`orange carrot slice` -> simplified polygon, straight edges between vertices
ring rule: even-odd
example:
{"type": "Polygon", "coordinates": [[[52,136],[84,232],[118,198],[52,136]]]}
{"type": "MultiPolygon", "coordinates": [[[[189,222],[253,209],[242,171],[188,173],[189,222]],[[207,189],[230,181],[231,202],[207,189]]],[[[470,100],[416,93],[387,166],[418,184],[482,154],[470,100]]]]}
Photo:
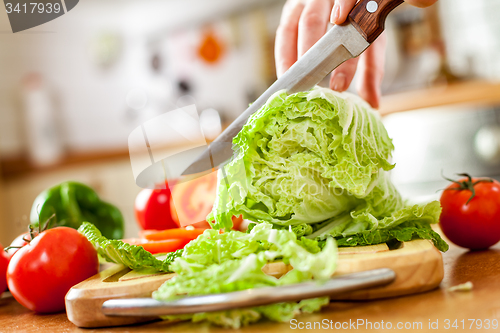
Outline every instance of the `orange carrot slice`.
{"type": "Polygon", "coordinates": [[[154,233],[146,233],[142,236],[148,240],[152,241],[165,240],[174,239],[191,240],[195,239],[204,232],[204,229],[193,229],[189,230],[182,228],[176,228],[174,229],[170,229],[164,230],[154,233]]]}
{"type": "Polygon", "coordinates": [[[135,239],[123,239],[122,241],[129,244],[143,247],[147,251],[153,254],[174,252],[175,251],[183,248],[191,240],[183,239],[173,239],[154,241],[150,241],[143,239],[133,238],[135,239]]]}

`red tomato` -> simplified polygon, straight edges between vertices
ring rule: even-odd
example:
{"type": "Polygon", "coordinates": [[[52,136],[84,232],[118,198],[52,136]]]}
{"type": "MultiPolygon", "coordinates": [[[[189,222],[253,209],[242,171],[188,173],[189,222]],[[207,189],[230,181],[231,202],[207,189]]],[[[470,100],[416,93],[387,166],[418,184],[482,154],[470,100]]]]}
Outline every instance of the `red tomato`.
{"type": "Polygon", "coordinates": [[[30,235],[29,232],[20,235],[14,239],[10,245],[11,248],[7,250],[10,259],[21,247],[23,247],[28,244],[30,243],[25,241],[25,239],[30,239],[30,235]]]}
{"type": "Polygon", "coordinates": [[[153,229],[162,230],[172,228],[178,228],[172,217],[170,203],[171,194],[168,187],[165,189],[143,189],[136,198],[135,203],[135,214],[138,222],[142,229],[153,229]]]}
{"type": "Polygon", "coordinates": [[[0,243],[0,252],[1,250],[0,257],[0,295],[7,289],[6,274],[10,256],[4,251],[3,252],[3,247],[0,243]]]}
{"type": "Polygon", "coordinates": [[[172,198],[170,202],[171,210],[176,213],[172,215],[177,223],[178,227],[183,227],[190,225],[196,228],[211,228],[207,221],[206,223],[206,218],[212,209],[216,197],[217,181],[217,173],[212,172],[205,175],[191,179],[187,178],[175,185],[172,192],[172,198]]]}
{"type": "Polygon", "coordinates": [[[90,242],[84,236],[74,229],[66,227],[57,227],[42,232],[28,244],[15,253],[8,266],[7,275],[7,281],[9,289],[17,301],[28,309],[41,313],[50,313],[62,311],[66,308],[64,297],[72,286],[98,273],[98,262],[97,253],[90,242]]]}
{"type": "Polygon", "coordinates": [[[452,242],[459,246],[471,249],[485,249],[497,243],[500,239],[500,183],[496,181],[487,179],[473,179],[469,176],[465,174],[460,174],[469,177],[463,179],[448,186],[444,191],[440,199],[442,207],[442,211],[440,219],[440,225],[443,232],[452,242]]]}
{"type": "MultiPolygon", "coordinates": [[[[203,176],[177,183],[172,192],[172,196],[170,201],[170,205],[173,218],[179,228],[191,225],[196,228],[206,229],[211,227],[206,220],[207,215],[211,212],[216,198],[217,182],[217,172],[212,172],[203,176]]],[[[243,220],[241,216],[233,216],[233,229],[238,230],[243,220]]]]}
{"type": "MultiPolygon", "coordinates": [[[[176,208],[173,200],[171,197],[170,204],[171,208],[172,216],[173,219],[176,224],[176,228],[180,228],[183,227],[180,223],[176,208]]],[[[190,225],[197,229],[211,229],[210,224],[206,221],[202,221],[198,222],[189,224],[190,225]]]]}

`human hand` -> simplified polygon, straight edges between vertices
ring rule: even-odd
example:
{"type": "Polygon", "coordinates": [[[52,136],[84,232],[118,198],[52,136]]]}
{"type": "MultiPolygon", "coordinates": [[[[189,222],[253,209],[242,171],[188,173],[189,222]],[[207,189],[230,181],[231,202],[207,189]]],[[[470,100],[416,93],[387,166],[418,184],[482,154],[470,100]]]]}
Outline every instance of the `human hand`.
{"type": "MultiPolygon", "coordinates": [[[[276,67],[278,77],[291,67],[297,60],[325,34],[329,22],[336,24],[344,23],[349,13],[356,4],[357,0],[288,0],[284,7],[279,26],[276,35],[275,51],[276,67]]],[[[330,88],[339,91],[344,91],[348,89],[359,65],[360,69],[360,76],[357,88],[359,95],[375,108],[379,107],[381,94],[380,87],[384,72],[386,37],[383,33],[361,56],[345,62],[332,72],[330,80],[330,88]]],[[[438,0],[405,0],[409,4],[419,7],[426,7],[433,4],[438,0]]]]}

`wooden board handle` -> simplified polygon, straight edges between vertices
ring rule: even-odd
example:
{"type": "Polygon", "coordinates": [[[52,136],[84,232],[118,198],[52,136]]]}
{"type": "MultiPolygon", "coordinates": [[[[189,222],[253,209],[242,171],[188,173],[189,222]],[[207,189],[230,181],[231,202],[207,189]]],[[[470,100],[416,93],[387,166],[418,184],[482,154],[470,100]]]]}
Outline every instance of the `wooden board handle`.
{"type": "Polygon", "coordinates": [[[404,0],[360,0],[348,16],[350,21],[369,43],[371,43],[383,32],[387,15],[398,6],[404,2],[404,0]]]}

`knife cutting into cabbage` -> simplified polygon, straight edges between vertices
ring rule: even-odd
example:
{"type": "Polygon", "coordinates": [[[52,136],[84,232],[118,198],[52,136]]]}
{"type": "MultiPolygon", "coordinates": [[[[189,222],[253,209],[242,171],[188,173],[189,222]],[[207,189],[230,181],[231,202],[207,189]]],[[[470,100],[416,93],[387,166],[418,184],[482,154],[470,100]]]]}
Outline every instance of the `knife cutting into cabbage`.
{"type": "Polygon", "coordinates": [[[268,100],[276,92],[283,90],[290,94],[308,90],[312,88],[342,63],[363,53],[378,37],[383,32],[386,17],[391,11],[404,2],[403,0],[360,0],[349,14],[348,21],[344,24],[334,26],[307,52],[245,111],[232,123],[228,126],[220,136],[214,140],[204,152],[184,171],[183,175],[194,174],[210,170],[226,162],[233,156],[232,143],[233,138],[238,134],[251,115],[258,111],[268,100]]]}

